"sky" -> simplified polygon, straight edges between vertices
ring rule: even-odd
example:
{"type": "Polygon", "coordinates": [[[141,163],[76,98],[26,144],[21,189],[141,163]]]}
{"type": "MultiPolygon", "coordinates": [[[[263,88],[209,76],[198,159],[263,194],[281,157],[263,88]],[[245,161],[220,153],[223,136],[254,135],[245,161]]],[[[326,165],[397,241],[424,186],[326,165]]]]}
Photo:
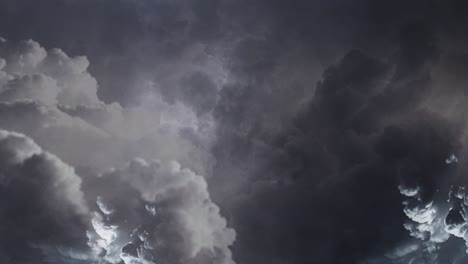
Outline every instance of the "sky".
{"type": "Polygon", "coordinates": [[[459,264],[468,262],[468,159],[464,154],[467,140],[468,94],[468,3],[460,0],[397,0],[393,1],[347,0],[0,0],[0,238],[0,263],[13,264],[459,264]]]}

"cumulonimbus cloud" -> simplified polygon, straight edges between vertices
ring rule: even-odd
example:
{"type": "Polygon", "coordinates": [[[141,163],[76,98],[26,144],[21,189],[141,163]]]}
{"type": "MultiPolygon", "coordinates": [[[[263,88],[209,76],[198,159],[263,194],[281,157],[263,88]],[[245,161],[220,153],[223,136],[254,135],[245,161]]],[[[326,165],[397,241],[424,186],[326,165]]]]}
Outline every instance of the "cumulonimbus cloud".
{"type": "Polygon", "coordinates": [[[180,105],[170,105],[154,97],[142,106],[126,108],[116,103],[106,104],[97,98],[97,81],[86,71],[89,63],[85,57],[69,57],[59,49],[46,50],[34,41],[12,42],[0,39],[0,129],[0,148],[1,196],[0,211],[2,215],[0,232],[6,239],[0,246],[0,255],[4,263],[124,263],[128,264],[171,263],[202,263],[225,264],[234,263],[230,249],[235,239],[235,231],[228,226],[217,205],[211,200],[205,178],[180,164],[200,165],[197,169],[205,168],[208,152],[195,143],[204,140],[209,141],[212,131],[210,120],[198,118],[196,114],[180,105]]]}
{"type": "Polygon", "coordinates": [[[165,102],[157,95],[148,95],[140,106],[124,107],[117,103],[107,104],[97,98],[97,81],[87,71],[89,63],[85,56],[71,58],[59,49],[52,49],[47,51],[36,42],[32,41],[13,42],[2,39],[0,45],[0,119],[3,128],[25,133],[72,165],[79,166],[106,167],[126,162],[136,156],[150,159],[155,157],[165,160],[175,159],[185,163],[202,173],[211,159],[205,144],[198,143],[212,141],[214,136],[214,125],[209,116],[199,117],[188,108],[181,104],[172,105],[165,102]]]}

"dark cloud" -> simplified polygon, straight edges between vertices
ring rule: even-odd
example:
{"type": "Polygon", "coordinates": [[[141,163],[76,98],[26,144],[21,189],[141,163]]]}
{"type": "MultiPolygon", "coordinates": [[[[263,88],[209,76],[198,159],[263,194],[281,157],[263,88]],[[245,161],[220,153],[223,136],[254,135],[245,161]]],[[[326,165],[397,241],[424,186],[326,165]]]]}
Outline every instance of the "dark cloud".
{"type": "Polygon", "coordinates": [[[211,201],[205,179],[176,162],[162,163],[158,161],[147,162],[141,159],[134,160],[120,169],[113,169],[99,176],[81,172],[88,177],[83,180],[76,174],[74,168],[66,164],[55,156],[42,150],[33,140],[21,134],[0,130],[0,185],[2,201],[0,205],[1,225],[0,232],[4,238],[0,246],[0,255],[4,263],[124,263],[129,264],[140,263],[144,264],[161,263],[233,263],[231,253],[229,248],[235,239],[235,231],[227,227],[227,222],[219,213],[219,207],[211,201]]]}
{"type": "Polygon", "coordinates": [[[47,255],[40,253],[47,248],[60,248],[73,254],[75,250],[77,255],[86,252],[86,233],[88,217],[88,210],[81,187],[81,178],[75,174],[73,169],[51,154],[45,152],[30,139],[20,134],[0,131],[1,179],[1,201],[0,209],[2,227],[0,231],[4,239],[1,245],[0,253],[5,263],[37,263],[38,259],[43,258],[47,255]]]}
{"type": "MultiPolygon", "coordinates": [[[[88,74],[88,61],[82,57],[69,57],[59,50],[46,50],[34,42],[1,42],[0,55],[0,127],[25,133],[72,165],[89,168],[115,166],[120,168],[96,181],[97,189],[88,194],[88,204],[94,204],[99,194],[103,200],[96,222],[112,230],[112,224],[134,230],[119,221],[126,215],[137,223],[152,220],[145,207],[145,199],[140,185],[128,189],[124,175],[142,176],[120,165],[140,155],[147,159],[177,160],[206,175],[211,196],[202,188],[183,190],[160,206],[176,210],[160,217],[168,220],[157,233],[168,240],[160,259],[174,263],[189,263],[189,252],[197,251],[203,260],[210,257],[213,263],[223,263],[227,257],[232,240],[216,243],[214,251],[195,250],[199,242],[191,232],[207,230],[199,226],[187,227],[189,221],[177,214],[190,207],[195,215],[206,208],[177,203],[201,196],[220,204],[220,210],[239,234],[233,252],[238,263],[372,263],[459,263],[464,261],[465,240],[452,234],[464,229],[464,201],[452,191],[463,186],[466,110],[466,3],[462,1],[399,1],[343,0],[321,1],[240,0],[148,1],[5,0],[0,3],[0,35],[15,40],[33,38],[49,48],[59,47],[72,55],[86,54],[91,62],[88,74]],[[116,206],[115,219],[106,218],[106,206],[116,206]],[[123,178],[108,188],[105,180],[111,177],[123,178]],[[445,161],[452,156],[459,162],[455,165],[445,161]],[[433,208],[437,213],[427,217],[433,208]]],[[[136,239],[129,244],[122,242],[128,262],[139,256],[145,241],[136,239]]],[[[160,175],[158,170],[147,172],[154,163],[135,163],[147,174],[160,175]]]]}
{"type": "MultiPolygon", "coordinates": [[[[233,219],[238,236],[234,252],[240,262],[247,263],[265,262],[284,263],[359,263],[377,256],[383,256],[404,241],[410,241],[407,231],[402,228],[404,221],[402,198],[397,188],[401,183],[413,187],[419,186],[424,190],[421,199],[431,201],[437,191],[448,194],[448,186],[457,180],[452,177],[446,177],[448,168],[444,160],[452,154],[462,151],[463,125],[453,118],[446,119],[423,106],[435,88],[431,72],[439,54],[431,39],[432,34],[421,31],[419,36],[404,37],[409,29],[405,27],[397,40],[395,52],[377,59],[357,50],[350,51],[336,64],[327,69],[317,86],[313,97],[286,128],[271,139],[262,132],[262,127],[256,123],[247,128],[248,133],[233,132],[220,143],[218,151],[230,162],[238,162],[233,174],[254,171],[237,192],[245,194],[230,196],[222,193],[233,219]],[[255,161],[254,169],[248,167],[255,161]],[[232,147],[227,154],[226,147],[232,147]]],[[[220,119],[241,127],[249,121],[248,111],[243,107],[220,114],[220,119]]],[[[425,258],[441,263],[441,256],[428,252],[423,258],[412,255],[402,260],[389,257],[381,263],[402,262],[425,258]]],[[[253,94],[240,89],[240,94],[229,94],[228,103],[243,104],[253,94]]],[[[243,182],[223,177],[214,183],[213,192],[224,182],[243,182]]],[[[448,260],[454,263],[461,254],[456,248],[464,247],[462,242],[451,251],[458,253],[448,260]]],[[[229,104],[220,104],[221,109],[230,109],[229,104]]],[[[227,190],[233,190],[232,184],[228,183],[227,190]]],[[[268,102],[268,97],[259,100],[268,102]]]]}

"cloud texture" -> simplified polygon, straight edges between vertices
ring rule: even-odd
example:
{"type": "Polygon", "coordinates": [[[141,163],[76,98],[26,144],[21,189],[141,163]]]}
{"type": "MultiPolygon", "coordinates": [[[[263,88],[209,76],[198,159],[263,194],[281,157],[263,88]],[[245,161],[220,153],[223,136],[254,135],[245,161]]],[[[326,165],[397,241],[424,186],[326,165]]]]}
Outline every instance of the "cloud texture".
{"type": "MultiPolygon", "coordinates": [[[[176,0],[2,0],[0,4],[0,34],[9,40],[1,40],[0,48],[0,128],[24,134],[48,153],[53,153],[71,167],[82,185],[71,184],[84,198],[71,200],[86,207],[88,211],[63,211],[54,203],[39,203],[56,213],[76,220],[68,232],[59,231],[51,238],[11,232],[15,245],[1,245],[6,260],[28,262],[19,256],[42,256],[41,261],[47,263],[76,263],[94,261],[137,263],[206,263],[339,264],[343,263],[404,264],[457,264],[466,262],[466,205],[463,191],[466,186],[466,137],[467,3],[456,0],[443,1],[301,0],[176,0]]],[[[51,169],[40,179],[56,179],[51,169]]],[[[62,222],[51,217],[52,225],[61,230],[62,222]]]]}
{"type": "MultiPolygon", "coordinates": [[[[201,120],[182,106],[172,106],[155,98],[139,107],[125,108],[116,103],[107,105],[97,98],[97,81],[86,71],[89,63],[85,57],[69,57],[59,49],[46,50],[34,41],[12,42],[2,39],[0,45],[1,66],[0,71],[0,117],[2,129],[24,133],[1,131],[0,136],[2,202],[1,206],[3,243],[0,251],[4,263],[145,263],[233,263],[230,248],[235,239],[235,232],[227,226],[226,220],[221,216],[219,207],[211,201],[205,178],[171,160],[196,153],[201,157],[206,151],[197,147],[197,141],[209,140],[210,127],[209,120],[201,120]],[[61,159],[42,149],[35,141],[59,155],[61,159]],[[150,162],[138,157],[152,157],[150,162]],[[207,123],[206,132],[201,123],[207,123]],[[74,165],[82,172],[77,174],[74,165]]],[[[205,164],[201,161],[192,164],[205,164]]]]}

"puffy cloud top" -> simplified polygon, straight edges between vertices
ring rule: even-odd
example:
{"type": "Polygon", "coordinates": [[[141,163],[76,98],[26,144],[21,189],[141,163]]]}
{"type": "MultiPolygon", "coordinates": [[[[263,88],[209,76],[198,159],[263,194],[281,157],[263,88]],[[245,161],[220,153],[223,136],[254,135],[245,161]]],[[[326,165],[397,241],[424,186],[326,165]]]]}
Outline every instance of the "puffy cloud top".
{"type": "Polygon", "coordinates": [[[64,52],[59,49],[53,49],[48,52],[37,43],[31,40],[27,41],[23,41],[18,44],[2,39],[0,42],[0,56],[2,59],[2,63],[0,63],[1,77],[0,83],[2,84],[0,97],[5,101],[9,101],[21,99],[26,99],[37,100],[50,105],[56,103],[64,104],[72,106],[83,104],[96,104],[100,102],[97,96],[97,82],[87,71],[90,62],[84,57],[69,58],[64,52]]]}
{"type": "Polygon", "coordinates": [[[88,227],[89,213],[81,187],[82,179],[75,173],[74,169],[55,156],[43,150],[29,138],[21,134],[0,130],[0,169],[1,181],[0,186],[1,192],[0,212],[2,216],[0,222],[1,228],[0,233],[4,238],[0,244],[0,257],[4,263],[32,263],[42,256],[39,249],[49,247],[61,247],[81,251],[86,251],[86,238],[85,233],[88,227]]]}
{"type": "Polygon", "coordinates": [[[36,42],[32,41],[11,42],[3,39],[0,43],[0,119],[3,128],[25,133],[72,165],[104,168],[117,165],[139,156],[150,159],[155,158],[166,160],[176,159],[189,164],[201,172],[208,172],[210,159],[209,144],[214,139],[214,124],[209,116],[200,118],[189,108],[180,103],[175,105],[169,104],[156,95],[148,95],[140,106],[124,107],[117,103],[107,104],[98,99],[97,92],[97,82],[88,71],[89,61],[84,57],[70,57],[58,49],[51,49],[47,51],[36,42]]]}
{"type": "Polygon", "coordinates": [[[181,161],[201,171],[206,168],[208,151],[203,145],[211,140],[213,128],[209,117],[200,118],[191,109],[179,104],[168,104],[156,96],[149,96],[141,106],[123,107],[117,103],[107,104],[97,98],[97,82],[87,71],[90,62],[84,57],[70,57],[58,49],[46,50],[33,41],[12,42],[0,39],[0,128],[23,133],[0,130],[0,226],[0,233],[5,239],[0,244],[0,261],[7,264],[54,263],[124,263],[128,264],[179,263],[234,264],[230,248],[235,239],[235,231],[229,227],[218,206],[211,200],[206,179],[188,168],[182,168],[181,161]],[[148,162],[144,158],[160,160],[148,162]]]}
{"type": "MultiPolygon", "coordinates": [[[[136,159],[120,170],[113,170],[103,175],[90,185],[100,204],[100,210],[107,228],[114,227],[117,235],[115,240],[122,244],[128,249],[135,247],[135,256],[146,260],[150,254],[156,263],[233,263],[230,248],[235,239],[235,232],[227,226],[226,220],[220,216],[220,209],[211,201],[204,178],[185,168],[175,161],[166,163],[158,161],[147,162],[141,159],[136,159]],[[121,241],[122,237],[133,235],[133,240],[121,241]],[[103,189],[106,184],[109,190],[103,189]]],[[[102,248],[109,252],[113,251],[108,249],[109,245],[102,248]]],[[[110,252],[110,259],[114,258],[110,252]]]]}

